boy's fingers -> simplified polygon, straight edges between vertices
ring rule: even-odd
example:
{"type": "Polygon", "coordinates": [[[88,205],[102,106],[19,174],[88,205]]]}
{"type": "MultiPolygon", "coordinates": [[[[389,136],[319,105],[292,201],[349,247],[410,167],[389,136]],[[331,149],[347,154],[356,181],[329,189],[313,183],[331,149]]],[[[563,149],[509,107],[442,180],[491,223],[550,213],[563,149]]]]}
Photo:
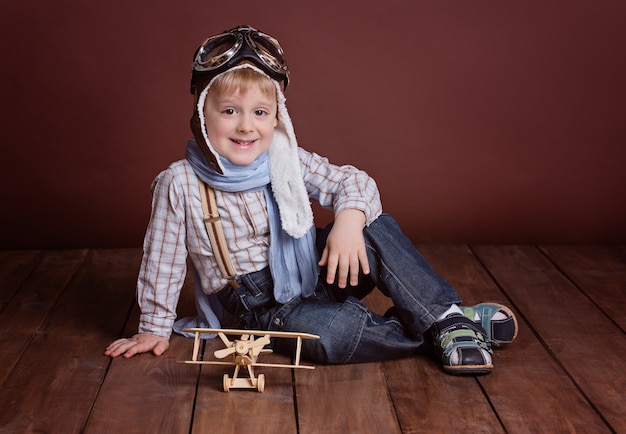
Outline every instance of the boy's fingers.
{"type": "Polygon", "coordinates": [[[136,349],[137,345],[134,345],[129,348],[123,353],[124,358],[130,358],[132,357],[139,352],[137,348],[136,349]]]}
{"type": "Polygon", "coordinates": [[[358,285],[359,269],[359,257],[355,255],[352,259],[350,265],[350,283],[353,287],[354,286],[358,285]]]}
{"type": "Polygon", "coordinates": [[[111,357],[116,357],[122,354],[124,358],[129,358],[137,354],[151,351],[156,355],[160,355],[166,351],[169,347],[169,339],[162,337],[140,335],[136,335],[130,338],[124,338],[116,340],[106,348],[104,354],[111,357]]]}
{"type": "Polygon", "coordinates": [[[340,288],[345,288],[349,279],[350,285],[355,286],[358,284],[359,277],[359,273],[362,272],[367,275],[370,271],[367,255],[363,252],[345,259],[336,259],[331,256],[323,255],[323,261],[321,260],[319,264],[320,266],[327,265],[327,274],[326,281],[329,285],[336,282],[340,288]]]}
{"type": "Polygon", "coordinates": [[[329,254],[325,248],[322,258],[325,263],[321,264],[323,266],[326,265],[327,269],[326,283],[331,284],[335,281],[336,273],[337,273],[338,259],[337,255],[329,254]]]}
{"type": "Polygon", "coordinates": [[[155,347],[153,351],[153,352],[155,355],[159,356],[165,352],[169,347],[169,342],[163,341],[159,341],[159,342],[155,347]]]}
{"type": "Polygon", "coordinates": [[[122,353],[124,352],[124,345],[127,340],[125,339],[118,339],[109,345],[105,350],[105,355],[112,357],[116,357],[122,353]]]}
{"type": "Polygon", "coordinates": [[[346,288],[348,281],[348,279],[352,280],[353,263],[352,258],[346,257],[340,262],[338,284],[340,288],[346,288]]]}
{"type": "Polygon", "coordinates": [[[364,250],[359,252],[359,260],[360,264],[361,272],[366,275],[370,274],[370,269],[368,260],[366,252],[364,250]]]}
{"type": "Polygon", "coordinates": [[[154,345],[145,342],[133,340],[129,340],[129,345],[128,343],[127,349],[124,353],[124,358],[129,358],[135,355],[140,353],[144,353],[151,350],[154,345]]]}
{"type": "Polygon", "coordinates": [[[107,347],[105,351],[105,355],[112,357],[116,357],[123,354],[127,358],[131,357],[140,351],[140,343],[134,339],[123,338],[117,340],[107,347]]]}
{"type": "Polygon", "coordinates": [[[318,263],[319,266],[325,266],[327,262],[328,256],[328,250],[329,249],[325,248],[322,253],[320,261],[318,263]]]}
{"type": "Polygon", "coordinates": [[[336,275],[336,264],[332,267],[330,263],[327,263],[327,272],[326,281],[329,285],[330,284],[334,283],[336,275]]]}

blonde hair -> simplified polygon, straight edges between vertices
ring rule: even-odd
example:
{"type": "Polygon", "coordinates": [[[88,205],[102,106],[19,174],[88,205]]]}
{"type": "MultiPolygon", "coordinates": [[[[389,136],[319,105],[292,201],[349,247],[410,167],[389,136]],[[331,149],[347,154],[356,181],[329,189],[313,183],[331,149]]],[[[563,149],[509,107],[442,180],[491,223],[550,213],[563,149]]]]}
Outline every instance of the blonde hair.
{"type": "Polygon", "coordinates": [[[241,68],[228,71],[215,79],[209,89],[210,93],[215,93],[218,97],[238,91],[244,93],[255,86],[264,96],[277,98],[276,88],[272,79],[250,68],[241,68]]]}

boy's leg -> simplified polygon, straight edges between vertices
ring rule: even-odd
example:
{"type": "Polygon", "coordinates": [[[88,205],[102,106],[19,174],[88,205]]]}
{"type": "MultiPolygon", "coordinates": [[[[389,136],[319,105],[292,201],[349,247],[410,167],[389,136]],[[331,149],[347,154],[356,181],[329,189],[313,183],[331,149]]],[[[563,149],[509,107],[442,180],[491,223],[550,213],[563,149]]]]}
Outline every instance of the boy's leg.
{"type": "MultiPolygon", "coordinates": [[[[423,342],[423,336],[451,305],[460,302],[459,297],[449,284],[437,275],[404,235],[390,216],[383,215],[369,226],[364,232],[371,272],[370,278],[364,278],[358,287],[339,288],[333,285],[326,285],[321,278],[315,295],[306,299],[297,298],[282,306],[273,300],[273,283],[268,269],[245,276],[240,283],[242,287],[238,291],[228,290],[219,295],[225,308],[246,323],[246,327],[312,333],[322,336],[319,341],[304,340],[302,350],[303,357],[317,363],[348,363],[385,360],[415,354],[423,342]],[[369,311],[358,299],[370,292],[375,285],[391,298],[395,305],[393,315],[380,316],[369,311]]],[[[288,340],[275,340],[276,350],[293,355],[294,344],[288,340]]],[[[320,234],[320,245],[325,242],[324,234],[320,234]]],[[[445,341],[456,345],[457,338],[445,341]]]]}
{"type": "MultiPolygon", "coordinates": [[[[312,333],[320,336],[320,340],[306,340],[302,342],[302,357],[315,363],[328,364],[356,363],[389,360],[417,354],[419,348],[423,343],[423,337],[409,335],[402,324],[394,317],[384,317],[371,312],[357,299],[350,296],[343,302],[330,301],[321,283],[315,295],[302,301],[285,315],[281,312],[276,312],[271,321],[271,325],[282,330],[312,333]]],[[[291,340],[276,340],[274,350],[293,355],[295,342],[291,340]]]]}
{"type": "MultiPolygon", "coordinates": [[[[298,297],[285,304],[280,304],[275,301],[273,295],[273,283],[269,268],[261,271],[243,276],[238,280],[240,287],[236,289],[228,286],[217,295],[225,309],[242,322],[242,326],[249,329],[280,330],[315,334],[320,336],[321,340],[303,340],[302,345],[302,358],[313,362],[326,364],[363,362],[386,360],[414,354],[423,342],[421,337],[409,336],[400,322],[394,318],[388,318],[372,313],[357,299],[350,296],[341,303],[330,299],[324,284],[320,283],[315,294],[307,299],[298,297]]],[[[293,356],[295,348],[295,339],[275,339],[273,344],[276,351],[293,356]]]]}
{"type": "Polygon", "coordinates": [[[394,304],[394,313],[411,333],[418,336],[423,334],[454,304],[459,304],[461,299],[451,285],[438,275],[403,233],[394,219],[390,215],[384,214],[364,229],[364,235],[370,269],[370,277],[374,285],[391,298],[394,304]]]}
{"type": "MultiPolygon", "coordinates": [[[[343,288],[323,282],[326,270],[322,270],[320,282],[314,297],[302,301],[285,316],[278,311],[270,323],[285,330],[308,332],[321,335],[320,341],[308,341],[303,348],[303,355],[317,363],[343,363],[385,360],[415,354],[423,343],[423,335],[448,308],[460,300],[453,288],[433,271],[429,265],[402,233],[394,219],[384,214],[363,231],[371,270],[370,276],[361,276],[359,286],[343,288]],[[370,311],[358,300],[367,294],[376,286],[394,301],[393,315],[381,316],[370,311]]],[[[330,227],[318,234],[318,251],[323,250],[330,227]]],[[[284,351],[289,352],[291,348],[288,343],[277,343],[284,351]]]]}
{"type": "Polygon", "coordinates": [[[432,333],[435,348],[442,358],[444,369],[452,373],[487,373],[492,369],[491,356],[491,342],[507,343],[514,339],[517,332],[517,323],[512,312],[506,307],[487,303],[453,313],[447,310],[453,305],[460,303],[460,298],[452,287],[437,274],[403,234],[394,219],[388,215],[382,215],[363,231],[371,270],[371,278],[378,288],[393,300],[395,313],[411,333],[416,334],[432,333]],[[493,321],[498,310],[505,314],[502,320],[493,321]],[[478,312],[478,324],[473,316],[478,312]]]}
{"type": "MultiPolygon", "coordinates": [[[[491,371],[490,347],[480,327],[462,315],[460,309],[456,308],[458,317],[448,318],[451,306],[460,303],[460,298],[451,286],[437,274],[401,231],[394,219],[388,215],[382,215],[363,231],[371,273],[369,278],[360,280],[365,286],[365,294],[374,285],[393,300],[393,319],[397,319],[405,328],[405,334],[419,339],[428,332],[434,335],[435,350],[441,354],[444,369],[456,373],[483,373],[491,371]]],[[[360,346],[365,347],[374,343],[377,337],[378,327],[367,327],[354,334],[361,340],[360,346]]],[[[340,299],[344,291],[356,295],[363,289],[359,287],[338,288],[335,284],[327,287],[331,298],[340,299]]],[[[325,242],[323,236],[329,231],[324,231],[319,246],[325,242]]]]}

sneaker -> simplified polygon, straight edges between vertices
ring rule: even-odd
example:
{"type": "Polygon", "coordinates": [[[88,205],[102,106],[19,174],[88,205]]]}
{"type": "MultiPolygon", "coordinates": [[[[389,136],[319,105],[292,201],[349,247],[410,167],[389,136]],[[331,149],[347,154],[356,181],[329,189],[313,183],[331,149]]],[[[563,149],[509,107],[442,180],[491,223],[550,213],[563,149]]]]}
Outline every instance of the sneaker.
{"type": "Polygon", "coordinates": [[[483,328],[472,320],[459,313],[454,313],[441,320],[436,322],[431,328],[435,349],[441,358],[444,371],[451,374],[466,375],[487,374],[491,372],[493,368],[491,356],[492,351],[483,328]]]}

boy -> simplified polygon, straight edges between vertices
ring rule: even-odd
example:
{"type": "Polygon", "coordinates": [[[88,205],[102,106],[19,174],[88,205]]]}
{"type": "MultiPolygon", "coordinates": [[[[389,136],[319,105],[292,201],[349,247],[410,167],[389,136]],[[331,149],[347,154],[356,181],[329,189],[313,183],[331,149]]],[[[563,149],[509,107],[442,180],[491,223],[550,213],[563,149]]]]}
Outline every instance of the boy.
{"type": "MultiPolygon", "coordinates": [[[[289,74],[282,49],[274,38],[245,25],[208,38],[194,55],[191,89],[195,105],[191,125],[195,140],[188,142],[186,159],[174,163],[156,178],[151,218],[144,242],[144,252],[137,289],[141,314],[138,335],[114,341],[106,350],[105,355],[130,357],[141,352],[163,353],[168,347],[172,328],[180,334],[185,327],[219,327],[222,308],[239,320],[244,328],[304,332],[320,335],[320,340],[304,341],[302,356],[315,363],[351,363],[383,360],[414,355],[426,340],[434,345],[446,372],[457,374],[480,374],[492,371],[491,346],[511,342],[517,335],[517,321],[509,308],[491,303],[460,309],[460,298],[449,284],[436,275],[389,215],[383,214],[377,186],[367,174],[351,166],[336,167],[322,157],[298,147],[283,93],[288,84],[289,74]],[[197,318],[183,318],[175,323],[176,306],[185,275],[188,255],[194,272],[197,318]],[[383,316],[371,312],[359,301],[375,287],[393,300],[394,306],[383,316]],[[335,212],[334,224],[316,234],[310,198],[335,212]],[[202,195],[213,188],[219,218],[204,218],[202,195]],[[221,225],[225,240],[209,239],[210,224],[221,225]]],[[[276,340],[274,350],[292,354],[289,340],[276,340]]]]}

